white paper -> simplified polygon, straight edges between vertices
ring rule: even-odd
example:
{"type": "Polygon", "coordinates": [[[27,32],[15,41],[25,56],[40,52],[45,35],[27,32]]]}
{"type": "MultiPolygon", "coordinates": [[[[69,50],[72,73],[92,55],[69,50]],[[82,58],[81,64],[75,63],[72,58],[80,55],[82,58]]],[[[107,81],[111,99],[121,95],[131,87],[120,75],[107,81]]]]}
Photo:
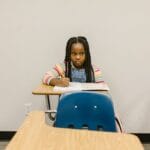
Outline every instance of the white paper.
{"type": "Polygon", "coordinates": [[[81,83],[81,86],[82,90],[104,90],[108,91],[109,89],[108,85],[106,83],[102,82],[103,83],[81,83]]]}
{"type": "Polygon", "coordinates": [[[108,85],[105,83],[104,82],[100,83],[84,83],[74,82],[70,82],[68,87],[65,87],[55,86],[53,90],[56,91],[60,91],[65,92],[70,91],[74,91],[89,90],[96,90],[94,91],[99,90],[104,90],[108,91],[109,89],[108,85]]]}

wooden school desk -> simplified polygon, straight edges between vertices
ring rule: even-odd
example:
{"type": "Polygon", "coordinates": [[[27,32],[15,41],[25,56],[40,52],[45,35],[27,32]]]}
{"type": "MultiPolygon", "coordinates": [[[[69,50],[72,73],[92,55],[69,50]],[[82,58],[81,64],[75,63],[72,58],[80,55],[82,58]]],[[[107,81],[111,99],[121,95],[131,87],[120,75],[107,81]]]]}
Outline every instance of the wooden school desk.
{"type": "MultiPolygon", "coordinates": [[[[49,109],[50,110],[51,109],[50,100],[50,95],[58,95],[59,96],[65,92],[59,91],[53,91],[53,88],[55,87],[43,84],[40,84],[36,89],[32,91],[32,94],[39,95],[45,95],[46,105],[48,110],[49,109]]],[[[98,92],[109,95],[108,92],[109,91],[103,91],[102,90],[98,91],[98,92]]]]}
{"type": "Polygon", "coordinates": [[[53,88],[55,87],[43,84],[40,84],[36,89],[32,91],[32,94],[39,95],[45,95],[46,105],[48,110],[52,109],[51,108],[50,99],[50,95],[59,95],[59,97],[62,93],[63,95],[63,92],[57,92],[53,91],[53,88]]]}
{"type": "Polygon", "coordinates": [[[44,112],[40,111],[34,111],[30,113],[29,114],[15,135],[12,139],[8,144],[8,145],[5,150],[143,150],[143,147],[139,140],[136,136],[130,134],[120,133],[105,132],[97,131],[79,130],[75,129],[71,129],[57,128],[50,126],[45,123],[45,116],[44,112]]]}

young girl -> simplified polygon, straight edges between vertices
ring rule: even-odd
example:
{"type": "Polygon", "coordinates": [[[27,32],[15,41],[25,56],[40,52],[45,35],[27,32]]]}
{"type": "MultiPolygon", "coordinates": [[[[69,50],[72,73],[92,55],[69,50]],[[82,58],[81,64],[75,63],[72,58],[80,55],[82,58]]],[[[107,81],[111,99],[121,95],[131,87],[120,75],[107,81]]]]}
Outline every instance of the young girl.
{"type": "MultiPolygon", "coordinates": [[[[73,82],[95,82],[97,83],[104,82],[102,79],[102,75],[100,69],[99,69],[92,65],[88,41],[87,40],[85,37],[77,36],[79,37],[73,37],[68,40],[66,47],[66,54],[65,58],[64,63],[60,64],[56,64],[52,70],[47,72],[46,73],[43,78],[43,83],[49,85],[56,86],[54,85],[61,86],[68,86],[70,81],[73,82]]],[[[116,123],[118,130],[122,132],[122,129],[121,124],[118,118],[116,117],[117,122],[116,123]]]]}
{"type": "Polygon", "coordinates": [[[56,86],[54,85],[61,86],[68,86],[69,84],[69,82],[97,82],[95,83],[103,82],[101,72],[99,69],[92,65],[88,41],[87,40],[85,37],[79,36],[77,37],[73,37],[68,40],[66,47],[66,54],[65,58],[64,63],[60,64],[56,64],[52,70],[47,72],[44,76],[43,79],[43,83],[49,85],[56,86]]]}

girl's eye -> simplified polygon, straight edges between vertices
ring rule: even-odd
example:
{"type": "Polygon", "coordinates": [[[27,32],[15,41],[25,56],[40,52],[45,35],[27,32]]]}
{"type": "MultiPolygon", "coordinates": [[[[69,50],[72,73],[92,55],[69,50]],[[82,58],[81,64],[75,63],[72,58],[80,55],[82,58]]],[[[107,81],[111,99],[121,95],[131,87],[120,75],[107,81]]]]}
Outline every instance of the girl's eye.
{"type": "Polygon", "coordinates": [[[85,53],[84,52],[78,53],[71,52],[73,53],[70,54],[74,56],[78,55],[83,56],[85,53]]]}
{"type": "Polygon", "coordinates": [[[76,55],[76,53],[72,52],[71,55],[76,55]]]}
{"type": "Polygon", "coordinates": [[[82,52],[78,54],[83,55],[86,53],[82,52]]]}

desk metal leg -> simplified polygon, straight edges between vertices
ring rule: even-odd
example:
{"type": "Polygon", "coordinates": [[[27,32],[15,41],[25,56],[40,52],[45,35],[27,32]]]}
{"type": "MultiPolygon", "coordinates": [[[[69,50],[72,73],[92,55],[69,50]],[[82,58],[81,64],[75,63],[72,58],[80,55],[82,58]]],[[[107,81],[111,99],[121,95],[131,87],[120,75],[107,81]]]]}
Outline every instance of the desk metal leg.
{"type": "Polygon", "coordinates": [[[45,95],[46,106],[48,110],[51,110],[50,98],[49,95],[45,95]]]}
{"type": "MultiPolygon", "coordinates": [[[[46,106],[48,111],[51,110],[50,96],[49,95],[45,95],[46,106]]],[[[55,121],[53,120],[55,120],[55,116],[52,116],[52,112],[47,112],[48,116],[50,119],[51,120],[55,121]]],[[[55,111],[54,113],[56,113],[55,111]]]]}

